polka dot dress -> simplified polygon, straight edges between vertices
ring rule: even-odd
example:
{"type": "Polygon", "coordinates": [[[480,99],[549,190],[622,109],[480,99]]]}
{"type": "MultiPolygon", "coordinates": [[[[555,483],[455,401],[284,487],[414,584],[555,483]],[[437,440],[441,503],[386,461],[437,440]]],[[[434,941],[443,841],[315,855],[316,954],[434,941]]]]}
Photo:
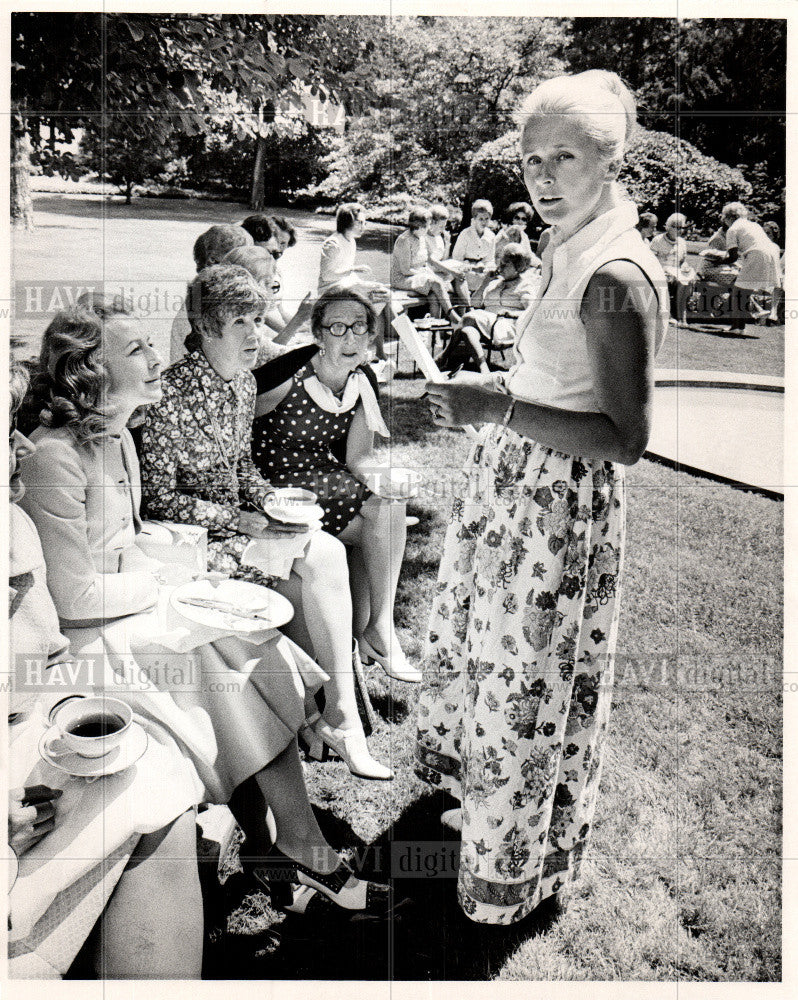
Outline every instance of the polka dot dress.
{"type": "Polygon", "coordinates": [[[350,473],[343,462],[348,434],[356,407],[341,414],[329,413],[314,402],[304,389],[304,379],[315,373],[309,364],[294,374],[292,387],[279,405],[269,413],[255,419],[253,426],[253,459],[264,478],[276,486],[293,486],[313,490],[324,512],[323,529],[337,536],[358,513],[365,500],[371,495],[369,490],[350,473]]]}

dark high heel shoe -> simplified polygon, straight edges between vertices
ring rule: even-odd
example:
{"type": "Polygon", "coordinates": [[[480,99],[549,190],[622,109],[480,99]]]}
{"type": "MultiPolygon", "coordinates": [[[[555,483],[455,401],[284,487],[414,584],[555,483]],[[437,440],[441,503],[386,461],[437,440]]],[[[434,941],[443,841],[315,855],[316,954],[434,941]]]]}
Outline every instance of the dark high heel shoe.
{"type": "Polygon", "coordinates": [[[343,909],[363,912],[379,916],[388,915],[392,906],[392,892],[389,886],[359,879],[343,859],[332,873],[325,874],[319,873],[290,858],[273,845],[264,864],[254,869],[254,877],[267,889],[276,905],[275,899],[286,900],[292,880],[315,890],[343,909]]]}

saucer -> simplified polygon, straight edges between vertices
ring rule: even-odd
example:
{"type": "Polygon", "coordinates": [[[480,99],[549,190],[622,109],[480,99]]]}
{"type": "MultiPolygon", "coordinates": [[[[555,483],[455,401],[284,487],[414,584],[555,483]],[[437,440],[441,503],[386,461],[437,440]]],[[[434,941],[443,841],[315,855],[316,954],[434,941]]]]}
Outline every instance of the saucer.
{"type": "Polygon", "coordinates": [[[120,744],[103,757],[95,758],[85,758],[74,752],[56,756],[49,753],[49,745],[59,735],[48,729],[42,736],[39,742],[39,752],[41,757],[52,766],[73,776],[80,777],[93,778],[115,774],[124,770],[138,761],[146,751],[148,744],[148,734],[137,722],[133,721],[128,732],[120,744]]]}
{"type": "Polygon", "coordinates": [[[323,517],[324,511],[316,502],[316,494],[304,489],[296,487],[283,487],[275,490],[273,495],[263,504],[263,510],[269,517],[287,524],[309,524],[323,517]]]}
{"type": "Polygon", "coordinates": [[[375,468],[369,471],[366,476],[367,484],[370,490],[385,499],[406,501],[415,498],[419,493],[422,481],[421,473],[417,469],[389,466],[382,468],[375,468]]]}

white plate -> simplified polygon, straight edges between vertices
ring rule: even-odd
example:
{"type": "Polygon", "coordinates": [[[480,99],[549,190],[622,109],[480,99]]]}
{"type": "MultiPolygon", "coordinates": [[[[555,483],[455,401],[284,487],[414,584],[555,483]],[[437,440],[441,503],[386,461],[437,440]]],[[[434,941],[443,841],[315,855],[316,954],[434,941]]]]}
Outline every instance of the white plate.
{"type": "Polygon", "coordinates": [[[148,743],[148,736],[145,730],[134,721],[121,743],[107,754],[99,758],[85,758],[76,753],[70,753],[56,756],[49,753],[49,744],[58,738],[58,732],[51,729],[44,733],[39,742],[39,752],[41,757],[52,766],[73,776],[91,778],[115,774],[122,771],[136,763],[145,753],[148,743]]]}
{"type": "Polygon", "coordinates": [[[281,626],[292,619],[294,610],[290,602],[280,594],[268,588],[245,581],[228,579],[216,586],[204,579],[185,584],[175,589],[170,598],[171,605],[180,615],[193,622],[207,627],[247,633],[258,632],[281,626]],[[181,598],[202,598],[227,602],[242,610],[262,612],[264,617],[250,619],[210,608],[199,607],[183,603],[181,598]]]}
{"type": "Polygon", "coordinates": [[[263,509],[266,514],[279,521],[289,524],[309,524],[324,517],[324,511],[316,502],[316,494],[301,488],[287,487],[275,490],[274,497],[263,504],[263,509]]]}

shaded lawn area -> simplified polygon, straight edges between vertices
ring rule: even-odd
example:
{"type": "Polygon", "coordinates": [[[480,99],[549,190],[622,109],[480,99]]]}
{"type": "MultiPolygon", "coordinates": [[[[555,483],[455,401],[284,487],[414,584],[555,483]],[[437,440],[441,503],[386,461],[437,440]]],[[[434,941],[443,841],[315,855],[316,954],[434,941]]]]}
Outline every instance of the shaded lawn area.
{"type": "MultiPolygon", "coordinates": [[[[390,927],[341,920],[328,910],[319,919],[275,916],[261,893],[252,894],[231,916],[224,949],[209,954],[208,975],[275,978],[586,980],[776,980],[780,979],[781,769],[782,503],[643,461],[629,471],[628,546],[613,714],[592,845],[564,913],[545,911],[510,929],[481,927],[467,920],[456,905],[454,879],[445,875],[396,879],[396,893],[411,902],[390,927]],[[267,926],[280,934],[263,940],[267,926]]],[[[390,759],[398,775],[392,784],[351,779],[342,763],[307,764],[307,777],[323,828],[337,847],[353,849],[355,860],[382,878],[421,840],[433,852],[456,843],[440,824],[438,815],[454,801],[418,782],[412,771],[416,688],[389,681],[377,667],[370,668],[369,683],[382,723],[370,741],[378,757],[390,759]]],[[[421,524],[410,532],[396,617],[404,647],[413,658],[420,655],[451,498],[442,489],[465,460],[465,436],[431,428],[418,381],[397,381],[390,390],[393,463],[421,468],[439,488],[410,503],[421,524]]]]}
{"type": "Polygon", "coordinates": [[[730,332],[721,325],[697,325],[676,330],[670,330],[656,359],[656,367],[704,370],[718,370],[760,375],[784,376],[784,326],[766,327],[751,323],[741,332],[730,332]]]}

